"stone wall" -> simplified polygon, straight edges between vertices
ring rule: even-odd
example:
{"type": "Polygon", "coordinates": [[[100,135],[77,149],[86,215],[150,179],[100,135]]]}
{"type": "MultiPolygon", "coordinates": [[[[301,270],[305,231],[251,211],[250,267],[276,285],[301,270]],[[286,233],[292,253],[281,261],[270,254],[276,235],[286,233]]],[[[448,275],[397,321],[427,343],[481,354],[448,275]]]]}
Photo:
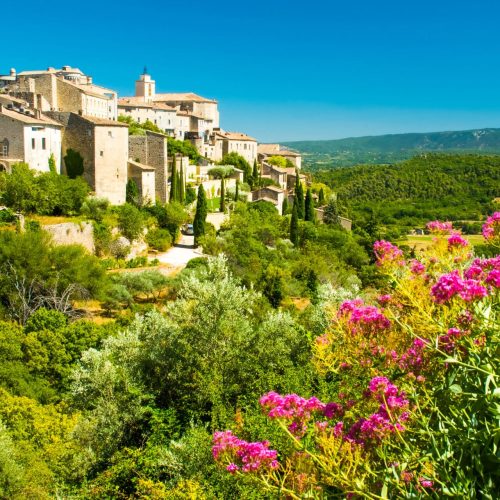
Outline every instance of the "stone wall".
{"type": "Polygon", "coordinates": [[[77,244],[82,245],[85,249],[91,253],[94,253],[95,249],[92,223],[86,222],[81,223],[63,223],[51,225],[44,225],[43,229],[51,235],[53,242],[57,245],[66,245],[77,244]]]}
{"type": "Polygon", "coordinates": [[[6,158],[19,158],[24,160],[24,128],[23,124],[9,117],[0,114],[0,147],[5,138],[9,141],[9,152],[6,158]]]}

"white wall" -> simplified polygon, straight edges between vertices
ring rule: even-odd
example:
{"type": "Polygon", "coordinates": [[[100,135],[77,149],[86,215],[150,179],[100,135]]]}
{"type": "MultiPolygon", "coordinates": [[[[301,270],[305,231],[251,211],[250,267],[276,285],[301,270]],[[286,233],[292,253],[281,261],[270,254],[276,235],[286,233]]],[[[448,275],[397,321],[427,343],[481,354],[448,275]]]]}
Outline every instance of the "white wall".
{"type": "Polygon", "coordinates": [[[24,161],[29,164],[30,168],[42,172],[46,172],[50,171],[48,163],[51,154],[53,154],[56,162],[56,169],[57,173],[61,173],[61,132],[60,128],[51,126],[33,125],[24,125],[24,161]],[[43,146],[43,139],[45,139],[45,149],[43,146]],[[32,140],[34,142],[34,149],[32,140]]]}

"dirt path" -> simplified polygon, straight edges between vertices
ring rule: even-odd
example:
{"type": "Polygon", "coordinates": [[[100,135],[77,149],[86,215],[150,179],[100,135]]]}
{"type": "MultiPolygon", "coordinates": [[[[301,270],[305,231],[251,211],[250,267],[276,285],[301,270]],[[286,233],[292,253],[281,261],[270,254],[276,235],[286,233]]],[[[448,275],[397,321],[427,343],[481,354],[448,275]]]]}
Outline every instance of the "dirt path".
{"type": "Polygon", "coordinates": [[[178,243],[166,252],[157,254],[154,258],[158,259],[160,263],[175,267],[176,268],[184,268],[191,259],[204,256],[200,249],[194,248],[194,236],[184,235],[183,233],[178,243]]]}

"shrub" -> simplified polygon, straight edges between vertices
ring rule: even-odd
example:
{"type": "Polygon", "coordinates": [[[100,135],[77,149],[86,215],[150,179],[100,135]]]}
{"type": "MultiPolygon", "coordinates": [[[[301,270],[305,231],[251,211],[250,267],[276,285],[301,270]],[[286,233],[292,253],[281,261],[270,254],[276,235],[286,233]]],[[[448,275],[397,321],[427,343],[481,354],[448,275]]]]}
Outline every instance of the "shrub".
{"type": "Polygon", "coordinates": [[[128,203],[127,203],[117,208],[118,220],[118,227],[123,235],[132,242],[141,236],[145,226],[145,219],[143,213],[136,207],[128,203]]]}
{"type": "Polygon", "coordinates": [[[172,246],[172,235],[168,230],[159,228],[149,230],[145,238],[148,245],[152,248],[156,250],[164,252],[172,246]]]}

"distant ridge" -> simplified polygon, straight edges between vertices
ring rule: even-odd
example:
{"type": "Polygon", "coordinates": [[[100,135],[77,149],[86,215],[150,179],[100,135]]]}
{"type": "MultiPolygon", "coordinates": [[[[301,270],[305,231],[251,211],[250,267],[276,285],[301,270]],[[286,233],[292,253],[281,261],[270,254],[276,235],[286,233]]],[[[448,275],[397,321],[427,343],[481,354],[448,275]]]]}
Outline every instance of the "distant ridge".
{"type": "Polygon", "coordinates": [[[392,163],[404,160],[424,152],[441,152],[484,153],[500,154],[500,128],[484,128],[471,130],[422,133],[409,133],[359,137],[331,140],[305,141],[297,141],[281,143],[288,147],[299,151],[304,154],[305,164],[313,170],[360,164],[392,163]]]}

